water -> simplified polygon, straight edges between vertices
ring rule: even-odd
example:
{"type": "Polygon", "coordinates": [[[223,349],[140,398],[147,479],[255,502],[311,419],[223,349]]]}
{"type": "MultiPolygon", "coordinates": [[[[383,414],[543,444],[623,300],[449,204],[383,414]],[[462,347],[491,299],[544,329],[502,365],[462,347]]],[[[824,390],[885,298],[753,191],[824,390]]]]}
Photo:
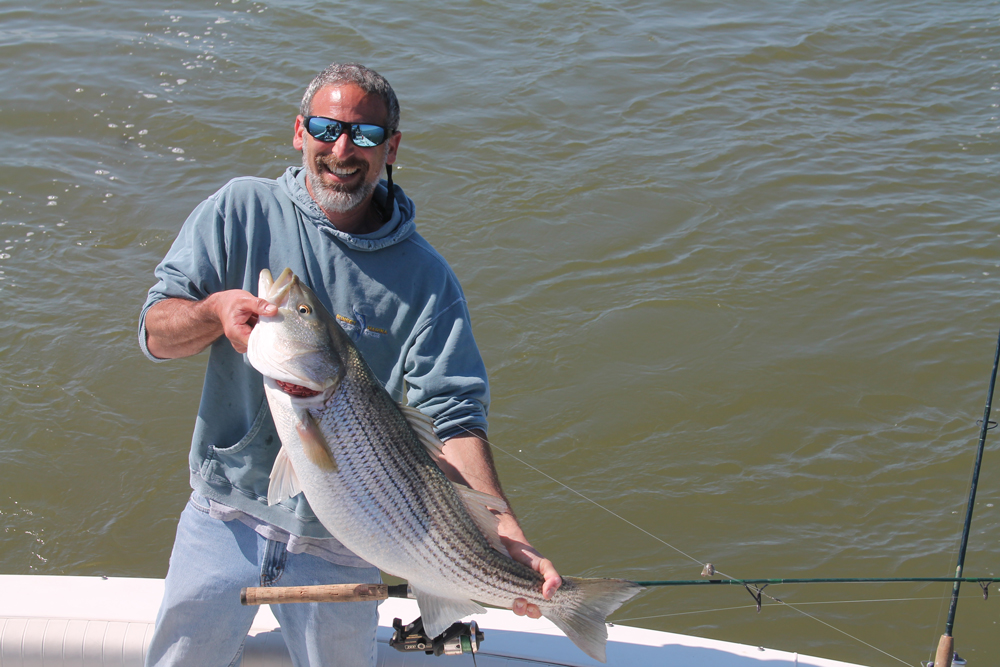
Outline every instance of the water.
{"type": "MultiPolygon", "coordinates": [[[[735,577],[947,576],[952,575],[997,332],[1000,240],[996,199],[1000,101],[1000,6],[997,2],[673,3],[634,1],[425,3],[177,2],[156,10],[120,0],[0,4],[0,265],[0,391],[0,572],[162,577],[187,486],[186,455],[205,358],[152,365],[138,353],[134,325],[153,271],[190,209],[233,176],[275,176],[299,158],[290,145],[295,108],[308,79],[332,60],[360,60],[387,75],[401,98],[403,140],[395,179],[417,203],[419,229],[451,263],[463,282],[494,389],[490,436],[501,448],[658,537],[669,547],[499,451],[497,467],[530,538],[566,574],[658,579],[696,579],[704,561],[735,577]]],[[[738,587],[653,589],[615,615],[628,623],[881,666],[928,660],[943,629],[949,585],[773,586],[766,591],[820,620],[766,600],[761,614],[738,587]]],[[[1000,523],[997,446],[988,442],[965,574],[995,577],[1000,523]]],[[[972,664],[991,664],[1000,653],[997,605],[965,584],[955,629],[957,649],[972,664]]]]}

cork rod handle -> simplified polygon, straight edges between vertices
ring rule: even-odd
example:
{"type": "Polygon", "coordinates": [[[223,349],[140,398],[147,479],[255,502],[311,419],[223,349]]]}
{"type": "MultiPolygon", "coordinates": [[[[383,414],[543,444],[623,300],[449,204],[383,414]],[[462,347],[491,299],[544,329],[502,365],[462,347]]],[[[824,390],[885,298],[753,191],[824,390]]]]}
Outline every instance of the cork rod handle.
{"type": "Polygon", "coordinates": [[[934,667],[951,667],[954,649],[954,642],[953,637],[946,635],[942,635],[938,646],[934,663],[934,667]]]}
{"type": "Polygon", "coordinates": [[[382,600],[388,598],[388,586],[384,584],[332,584],[324,585],[289,587],[250,587],[241,589],[241,604],[246,605],[277,604],[303,602],[345,602],[382,600]]]}

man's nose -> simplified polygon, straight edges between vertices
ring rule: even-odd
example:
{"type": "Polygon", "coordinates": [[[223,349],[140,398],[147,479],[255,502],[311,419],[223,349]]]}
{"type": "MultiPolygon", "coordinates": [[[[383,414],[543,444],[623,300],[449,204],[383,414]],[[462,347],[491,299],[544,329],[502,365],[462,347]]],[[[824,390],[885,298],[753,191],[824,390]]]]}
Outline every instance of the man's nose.
{"type": "Polygon", "coordinates": [[[347,132],[343,132],[333,143],[331,151],[334,155],[341,159],[353,154],[356,147],[349,137],[347,132]]]}

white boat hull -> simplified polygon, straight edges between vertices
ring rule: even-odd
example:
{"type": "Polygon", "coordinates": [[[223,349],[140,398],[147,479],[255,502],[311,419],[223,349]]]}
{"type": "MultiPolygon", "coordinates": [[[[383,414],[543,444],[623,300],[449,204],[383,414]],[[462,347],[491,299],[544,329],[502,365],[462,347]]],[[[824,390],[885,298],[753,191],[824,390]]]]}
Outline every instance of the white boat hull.
{"type": "MultiPolygon", "coordinates": [[[[0,575],[0,667],[58,667],[62,666],[111,667],[142,667],[163,590],[163,580],[154,579],[13,575],[0,575]]],[[[797,654],[670,633],[614,625],[609,628],[607,664],[614,667],[667,666],[736,667],[864,667],[858,665],[797,654]]],[[[601,665],[578,650],[551,622],[517,617],[511,611],[490,609],[486,614],[474,616],[486,637],[476,658],[476,667],[592,667],[601,665]]],[[[414,600],[389,599],[379,606],[378,667],[411,667],[429,665],[440,667],[464,667],[473,665],[472,656],[431,656],[400,653],[388,646],[394,617],[409,623],[419,614],[414,600]]],[[[277,622],[267,606],[262,606],[248,635],[242,667],[292,667],[277,622]]]]}

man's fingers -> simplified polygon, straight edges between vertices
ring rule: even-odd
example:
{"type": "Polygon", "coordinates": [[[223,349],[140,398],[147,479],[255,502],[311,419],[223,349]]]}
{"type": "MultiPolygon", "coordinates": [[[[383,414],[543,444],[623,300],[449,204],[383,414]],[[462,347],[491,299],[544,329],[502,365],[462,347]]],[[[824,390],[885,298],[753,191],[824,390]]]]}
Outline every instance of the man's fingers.
{"type": "Polygon", "coordinates": [[[539,562],[537,570],[544,578],[542,590],[543,597],[547,600],[551,598],[555,592],[559,589],[562,583],[562,579],[552,563],[549,559],[543,559],[539,562]]]}
{"type": "Polygon", "coordinates": [[[225,329],[225,333],[233,347],[238,353],[242,354],[246,352],[248,348],[248,340],[252,327],[245,324],[235,324],[225,329]]]}
{"type": "Polygon", "coordinates": [[[529,603],[523,598],[516,598],[513,604],[512,609],[515,614],[519,616],[526,616],[536,619],[542,616],[540,609],[537,605],[529,603]]]}
{"type": "Polygon", "coordinates": [[[550,599],[562,584],[562,579],[550,560],[543,557],[533,548],[523,543],[518,542],[507,545],[512,558],[529,566],[543,576],[542,594],[546,600],[550,599]]]}
{"type": "Polygon", "coordinates": [[[224,334],[229,340],[236,351],[241,354],[246,352],[250,332],[261,316],[273,316],[277,314],[278,308],[275,304],[242,290],[229,290],[218,294],[217,314],[222,325],[224,334]]]}
{"type": "Polygon", "coordinates": [[[264,299],[258,299],[257,314],[264,316],[275,316],[278,312],[278,306],[264,299]]]}
{"type": "MultiPolygon", "coordinates": [[[[544,577],[542,592],[543,598],[549,601],[562,584],[562,579],[549,559],[535,557],[531,559],[529,565],[544,577]]],[[[525,598],[516,598],[513,604],[512,609],[516,615],[538,619],[542,616],[540,608],[536,604],[528,603],[525,598]]]]}

